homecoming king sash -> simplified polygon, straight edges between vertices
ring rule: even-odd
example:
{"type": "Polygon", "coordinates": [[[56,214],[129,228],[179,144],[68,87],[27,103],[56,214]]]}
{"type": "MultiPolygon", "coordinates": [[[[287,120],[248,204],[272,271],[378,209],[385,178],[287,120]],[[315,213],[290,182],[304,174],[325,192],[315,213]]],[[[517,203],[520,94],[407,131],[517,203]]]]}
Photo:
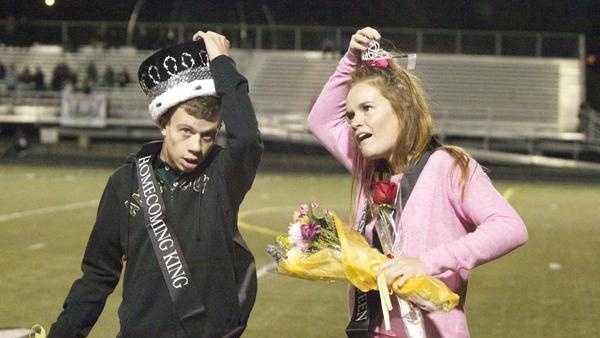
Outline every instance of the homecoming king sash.
{"type": "Polygon", "coordinates": [[[153,157],[149,155],[136,159],[136,170],[138,185],[138,191],[144,216],[145,224],[155,255],[176,312],[188,334],[200,334],[202,329],[199,325],[202,321],[189,319],[205,311],[204,305],[200,304],[197,290],[191,279],[190,271],[179,243],[173,231],[169,228],[166,217],[166,211],[160,188],[157,183],[151,163],[153,157]]]}

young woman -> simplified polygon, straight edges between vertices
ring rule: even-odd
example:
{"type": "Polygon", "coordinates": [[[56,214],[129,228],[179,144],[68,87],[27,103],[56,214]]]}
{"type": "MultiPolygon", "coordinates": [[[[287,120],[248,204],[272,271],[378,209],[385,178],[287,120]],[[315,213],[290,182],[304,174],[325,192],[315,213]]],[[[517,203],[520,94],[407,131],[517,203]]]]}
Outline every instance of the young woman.
{"type": "MultiPolygon", "coordinates": [[[[374,29],[367,27],[356,32],[350,41],[349,48],[313,106],[308,119],[310,129],[324,147],[351,172],[354,178],[356,196],[353,212],[354,225],[366,224],[364,234],[372,243],[378,219],[374,214],[373,186],[382,176],[399,185],[405,172],[418,162],[427,151],[433,151],[425,164],[408,200],[402,209],[401,197],[397,193],[395,201],[393,256],[381,269],[389,285],[399,286],[412,276],[429,275],[439,278],[462,297],[459,306],[447,313],[435,312],[423,313],[427,337],[469,337],[464,308],[469,271],[479,265],[504,255],[526,242],[528,236],[524,223],[516,212],[496,190],[479,164],[458,147],[438,145],[432,137],[432,117],[422,89],[417,78],[397,63],[394,58],[386,57],[366,62],[361,60],[362,53],[366,52],[371,42],[380,40],[380,34],[374,29]]],[[[392,331],[384,331],[380,312],[368,330],[371,337],[405,337],[405,328],[396,305],[390,314],[392,331]]],[[[351,289],[350,304],[355,299],[351,289]]]]}

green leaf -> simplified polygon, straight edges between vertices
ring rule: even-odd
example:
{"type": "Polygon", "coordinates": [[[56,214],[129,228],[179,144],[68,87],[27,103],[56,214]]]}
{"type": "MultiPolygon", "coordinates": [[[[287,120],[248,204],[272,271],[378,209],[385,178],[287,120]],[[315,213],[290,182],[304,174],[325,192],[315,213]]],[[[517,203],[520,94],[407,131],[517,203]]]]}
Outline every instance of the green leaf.
{"type": "Polygon", "coordinates": [[[324,210],[320,207],[315,207],[317,208],[313,208],[312,211],[313,217],[316,219],[321,220],[325,218],[325,214],[324,210]]]}

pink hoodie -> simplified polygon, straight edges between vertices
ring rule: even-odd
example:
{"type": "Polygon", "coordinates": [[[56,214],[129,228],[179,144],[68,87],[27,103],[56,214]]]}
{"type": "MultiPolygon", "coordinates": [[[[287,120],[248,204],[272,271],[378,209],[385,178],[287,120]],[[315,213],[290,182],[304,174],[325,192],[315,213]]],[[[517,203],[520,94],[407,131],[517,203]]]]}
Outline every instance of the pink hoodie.
{"type": "MultiPolygon", "coordinates": [[[[460,170],[454,166],[454,158],[445,151],[439,150],[433,153],[424,168],[396,224],[396,241],[394,249],[397,255],[417,257],[425,264],[428,273],[439,278],[462,297],[460,305],[448,313],[425,313],[427,337],[462,338],[469,336],[464,307],[469,272],[472,268],[506,254],[526,242],[528,237],[524,223],[516,212],[496,190],[480,166],[471,158],[468,178],[462,199],[459,183],[460,170]]],[[[352,138],[352,130],[345,117],[345,100],[349,89],[348,82],[358,61],[349,51],[341,60],[335,72],[325,85],[310,113],[308,120],[310,130],[327,150],[352,173],[354,160],[358,153],[352,138]]],[[[396,308],[392,313],[392,331],[385,331],[380,325],[375,332],[395,337],[405,337],[402,323],[396,308]]],[[[361,195],[355,210],[362,211],[367,199],[361,195]]],[[[373,223],[365,229],[369,240],[373,230],[373,223]]],[[[399,182],[402,174],[391,177],[393,181],[399,182]]]]}

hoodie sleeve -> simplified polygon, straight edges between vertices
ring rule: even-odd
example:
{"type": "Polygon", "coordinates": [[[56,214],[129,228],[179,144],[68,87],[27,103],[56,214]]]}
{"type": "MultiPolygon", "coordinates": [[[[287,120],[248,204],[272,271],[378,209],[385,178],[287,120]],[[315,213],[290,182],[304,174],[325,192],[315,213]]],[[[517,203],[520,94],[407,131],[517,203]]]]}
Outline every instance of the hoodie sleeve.
{"type": "Polygon", "coordinates": [[[245,194],[251,188],[262,154],[263,146],[254,109],[249,97],[247,79],[237,71],[234,61],[228,56],[222,55],[215,58],[211,63],[211,69],[215,82],[216,90],[221,100],[220,116],[225,124],[226,130],[227,147],[224,152],[225,168],[225,173],[231,195],[235,200],[236,205],[240,204],[245,194]]]}
{"type": "Polygon", "coordinates": [[[112,293],[119,280],[122,267],[122,258],[123,254],[120,238],[120,214],[124,209],[120,204],[111,178],[106,186],[99,205],[96,221],[88,241],[81,267],[83,273],[81,277],[74,282],[63,306],[63,311],[51,328],[48,337],[53,338],[65,338],[86,337],[102,312],[108,295],[112,293]]]}

